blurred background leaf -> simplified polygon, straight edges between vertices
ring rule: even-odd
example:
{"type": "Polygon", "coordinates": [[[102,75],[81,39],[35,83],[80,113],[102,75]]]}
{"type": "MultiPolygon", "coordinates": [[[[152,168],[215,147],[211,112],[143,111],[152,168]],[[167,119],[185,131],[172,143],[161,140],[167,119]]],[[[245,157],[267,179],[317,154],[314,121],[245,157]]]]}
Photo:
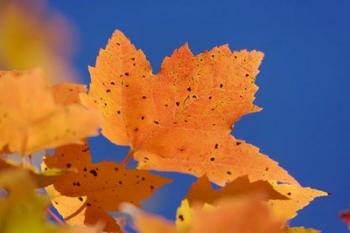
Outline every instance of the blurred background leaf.
{"type": "Polygon", "coordinates": [[[46,72],[48,77],[54,82],[73,80],[78,80],[77,75],[70,63],[76,43],[74,43],[76,38],[71,25],[63,16],[49,9],[45,0],[2,0],[0,3],[0,70],[18,70],[31,69],[36,67],[40,67],[46,72]]]}

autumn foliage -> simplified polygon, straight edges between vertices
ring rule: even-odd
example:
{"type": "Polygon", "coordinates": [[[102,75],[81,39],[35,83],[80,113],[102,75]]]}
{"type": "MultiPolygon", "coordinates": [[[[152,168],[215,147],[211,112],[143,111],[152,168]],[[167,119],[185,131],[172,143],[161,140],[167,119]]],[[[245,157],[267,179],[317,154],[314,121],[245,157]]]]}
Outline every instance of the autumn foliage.
{"type": "MultiPolygon", "coordinates": [[[[71,83],[51,84],[46,73],[40,70],[18,71],[4,71],[0,73],[0,186],[6,194],[0,198],[0,229],[7,233],[33,228],[33,232],[96,232],[102,230],[108,232],[125,232],[124,225],[131,223],[122,216],[115,217],[112,212],[121,212],[132,217],[133,228],[141,233],[313,233],[319,231],[302,227],[289,227],[289,222],[302,209],[317,197],[326,196],[326,192],[303,186],[275,161],[260,152],[259,148],[233,136],[232,129],[241,117],[261,110],[254,102],[257,86],[255,82],[263,56],[262,51],[233,51],[225,45],[194,55],[187,44],[175,50],[171,56],[164,58],[159,73],[153,73],[151,66],[144,53],[135,47],[121,31],[115,31],[104,49],[100,50],[95,66],[90,68],[91,82],[88,88],[83,85],[71,83]],[[169,182],[177,182],[155,174],[151,171],[175,172],[188,174],[198,178],[180,204],[173,222],[143,211],[141,203],[169,182]],[[112,143],[131,147],[122,163],[111,161],[93,162],[91,152],[86,138],[97,135],[98,131],[112,143]],[[31,157],[42,150],[45,154],[39,172],[29,162],[31,157]],[[53,224],[47,221],[45,210],[58,222],[63,224],[53,224]],[[18,153],[22,162],[14,162],[8,154],[18,153]],[[137,160],[137,168],[126,167],[131,159],[137,160]],[[40,195],[33,190],[44,187],[47,196],[40,195]],[[60,216],[53,214],[48,200],[60,216]],[[19,208],[27,208],[30,212],[20,212],[19,208]]],[[[345,213],[343,219],[349,222],[345,213]]]]}

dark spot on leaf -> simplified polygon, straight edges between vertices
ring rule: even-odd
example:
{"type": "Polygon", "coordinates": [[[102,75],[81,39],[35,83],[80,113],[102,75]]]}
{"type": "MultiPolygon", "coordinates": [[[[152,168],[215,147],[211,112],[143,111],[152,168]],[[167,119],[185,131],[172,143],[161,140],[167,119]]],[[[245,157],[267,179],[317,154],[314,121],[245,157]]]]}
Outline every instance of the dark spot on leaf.
{"type": "Polygon", "coordinates": [[[90,169],[90,173],[94,176],[95,176],[96,178],[97,174],[96,170],[92,169],[91,171],[90,169]]]}
{"type": "Polygon", "coordinates": [[[180,221],[184,221],[184,219],[183,215],[180,214],[178,217],[180,221]]]}
{"type": "Polygon", "coordinates": [[[86,152],[89,151],[89,147],[87,147],[83,149],[82,152],[86,152]]]}

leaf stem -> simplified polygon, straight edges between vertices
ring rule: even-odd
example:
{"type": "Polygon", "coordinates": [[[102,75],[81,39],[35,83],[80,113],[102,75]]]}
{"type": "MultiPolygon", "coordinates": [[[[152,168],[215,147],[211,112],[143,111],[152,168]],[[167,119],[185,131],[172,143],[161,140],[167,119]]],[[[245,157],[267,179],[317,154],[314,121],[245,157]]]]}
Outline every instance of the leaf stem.
{"type": "Polygon", "coordinates": [[[134,151],[135,153],[134,149],[131,149],[121,163],[121,166],[122,164],[125,168],[127,165],[133,157],[134,155],[134,151]]]}

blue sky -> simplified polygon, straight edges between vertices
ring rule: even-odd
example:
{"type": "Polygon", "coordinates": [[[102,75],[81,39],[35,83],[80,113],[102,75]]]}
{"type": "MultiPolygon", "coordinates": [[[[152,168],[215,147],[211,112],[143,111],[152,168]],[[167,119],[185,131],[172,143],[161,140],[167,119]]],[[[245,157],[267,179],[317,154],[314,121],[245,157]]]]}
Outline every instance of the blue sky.
{"type": "MultiPolygon", "coordinates": [[[[154,71],[158,71],[162,58],[187,41],[195,54],[227,42],[232,49],[257,49],[264,52],[265,56],[257,82],[260,88],[255,102],[265,109],[261,112],[244,117],[235,127],[234,135],[260,147],[262,151],[278,161],[305,186],[317,187],[331,193],[330,197],[319,199],[303,210],[293,222],[294,225],[303,225],[318,228],[324,232],[345,233],[347,228],[338,218],[339,211],[350,207],[350,145],[349,141],[350,137],[350,78],[348,72],[350,65],[350,1],[346,0],[326,1],[298,0],[247,0],[213,1],[196,0],[158,1],[119,1],[115,0],[95,1],[62,0],[49,2],[51,6],[61,12],[72,22],[80,37],[78,52],[74,63],[86,83],[90,80],[86,67],[94,64],[99,48],[104,47],[108,38],[115,29],[120,29],[129,36],[135,45],[143,50],[152,64],[154,71]]],[[[176,182],[161,190],[150,203],[158,202],[157,206],[148,203],[145,207],[173,219],[175,209],[186,190],[194,179],[184,175],[169,175],[176,178],[176,182]]],[[[126,154],[127,148],[117,147],[101,137],[91,140],[95,159],[119,159],[126,154]]]]}

